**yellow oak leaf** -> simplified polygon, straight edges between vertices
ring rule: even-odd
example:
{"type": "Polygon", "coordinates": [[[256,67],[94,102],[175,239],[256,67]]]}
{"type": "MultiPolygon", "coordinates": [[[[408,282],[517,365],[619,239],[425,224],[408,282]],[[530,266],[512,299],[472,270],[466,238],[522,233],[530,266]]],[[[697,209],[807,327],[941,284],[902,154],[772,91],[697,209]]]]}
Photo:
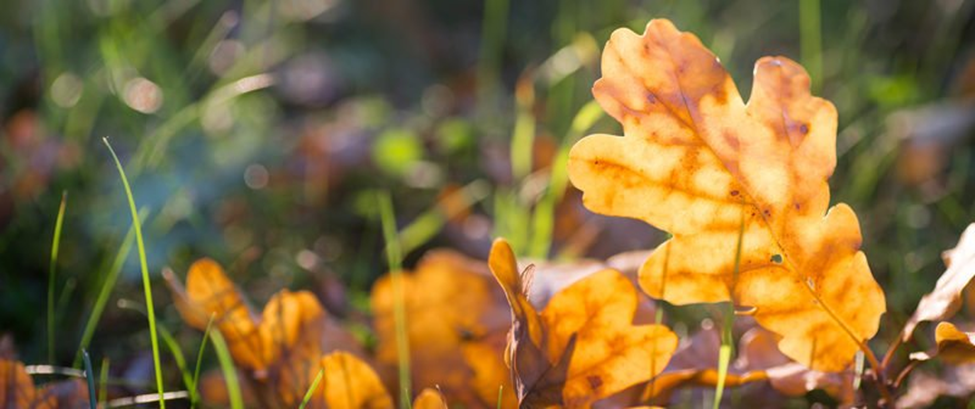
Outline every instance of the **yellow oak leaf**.
{"type": "Polygon", "coordinates": [[[580,279],[554,295],[540,314],[527,298],[529,274],[519,274],[514,256],[509,245],[502,239],[497,239],[492,247],[489,259],[489,266],[508,297],[512,312],[512,324],[506,356],[515,384],[521,407],[541,407],[557,405],[567,408],[584,408],[601,399],[648,380],[663,370],[677,346],[677,336],[663,325],[633,325],[638,302],[638,292],[631,282],[620,272],[608,268],[580,279]]]}
{"type": "Polygon", "coordinates": [[[730,301],[751,308],[757,323],[781,336],[779,348],[789,357],[816,370],[841,371],[851,363],[856,351],[877,332],[880,317],[885,311],[885,296],[872,276],[863,253],[857,217],[847,204],[836,205],[827,212],[830,196],[827,180],[835,168],[836,111],[830,102],[810,95],[808,74],[798,64],[784,57],[765,57],[757,61],[751,99],[746,106],[729,74],[693,34],[679,32],[668,20],[652,20],[642,36],[624,28],[613,33],[602,56],[602,78],[595,83],[593,93],[600,105],[623,126],[624,136],[591,135],[578,142],[570,152],[569,172],[572,183],[584,192],[584,205],[596,213],[640,219],[672,234],[672,238],[656,249],[640,269],[640,286],[650,295],[678,305],[730,301]]]}
{"type": "MultiPolygon", "coordinates": [[[[436,250],[428,253],[418,264],[413,272],[403,272],[402,279],[404,290],[403,306],[406,317],[406,332],[410,348],[411,373],[414,386],[420,388],[438,387],[449,401],[470,408],[494,408],[497,404],[499,387],[503,387],[503,403],[506,408],[516,402],[503,362],[504,336],[511,324],[503,294],[495,285],[483,261],[473,260],[449,250],[436,250]]],[[[372,289],[371,301],[377,338],[377,358],[379,362],[393,368],[398,362],[394,313],[396,306],[391,275],[387,275],[377,280],[372,289]]]]}

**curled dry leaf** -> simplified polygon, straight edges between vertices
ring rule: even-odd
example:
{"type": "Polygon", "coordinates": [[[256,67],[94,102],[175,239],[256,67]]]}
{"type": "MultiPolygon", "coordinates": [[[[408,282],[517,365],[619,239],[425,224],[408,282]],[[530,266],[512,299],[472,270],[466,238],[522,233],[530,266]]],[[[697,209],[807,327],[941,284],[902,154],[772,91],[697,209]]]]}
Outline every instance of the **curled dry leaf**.
{"type": "Polygon", "coordinates": [[[949,396],[959,399],[956,406],[946,405],[937,407],[964,407],[969,398],[975,390],[975,364],[959,365],[959,366],[947,365],[936,374],[920,371],[913,373],[908,382],[907,391],[897,399],[896,407],[900,409],[927,408],[932,406],[939,397],[949,396]]]}
{"type": "MultiPolygon", "coordinates": [[[[775,334],[758,326],[747,331],[739,341],[737,359],[731,363],[725,382],[726,387],[738,387],[746,384],[766,382],[774,391],[753,390],[741,399],[759,402],[772,406],[776,396],[799,397],[813,390],[822,390],[844,405],[853,404],[854,395],[852,370],[836,373],[815,371],[795,362],[780,352],[776,345],[778,341],[775,334]]],[[[642,400],[667,405],[678,388],[701,387],[713,390],[718,380],[718,352],[720,345],[720,336],[716,328],[705,326],[690,338],[689,342],[679,349],[664,372],[645,385],[642,400]]]]}
{"type": "Polygon", "coordinates": [[[580,279],[552,297],[540,315],[527,297],[530,276],[520,274],[510,247],[503,239],[497,239],[492,247],[489,259],[489,267],[504,290],[512,310],[512,324],[506,356],[521,407],[531,408],[558,405],[568,408],[588,407],[594,402],[645,381],[662,371],[677,346],[677,337],[663,325],[633,325],[638,299],[637,291],[629,280],[619,272],[607,269],[580,279]]]}
{"type": "Polygon", "coordinates": [[[935,338],[937,346],[937,356],[942,361],[949,364],[956,365],[970,363],[975,363],[975,333],[965,332],[960,331],[954,324],[947,322],[940,322],[936,328],[935,334],[935,338]]]}
{"type": "Polygon", "coordinates": [[[733,301],[736,305],[754,307],[754,317],[759,324],[782,336],[778,346],[788,357],[817,370],[840,371],[850,364],[856,351],[877,332],[880,317],[885,311],[884,294],[872,276],[863,253],[857,216],[845,203],[828,210],[830,194],[827,180],[835,168],[836,111],[831,103],[810,95],[808,74],[796,63],[784,57],[766,57],[757,61],[751,99],[746,106],[728,73],[694,35],[678,31],[668,20],[652,20],[642,36],[625,29],[614,32],[602,56],[602,76],[592,91],[602,107],[622,124],[625,136],[591,135],[578,142],[570,152],[569,173],[573,184],[584,192],[584,204],[596,213],[640,219],[674,235],[648,257],[640,272],[641,287],[651,295],[679,305],[706,302],[733,301]],[[741,236],[740,264],[735,261],[741,236]]]}
{"type": "Polygon", "coordinates": [[[842,404],[847,405],[852,404],[854,400],[854,372],[850,369],[840,372],[825,372],[810,369],[792,360],[780,352],[777,348],[777,337],[774,333],[759,327],[751,329],[742,336],[739,345],[739,358],[735,365],[739,370],[748,371],[764,371],[771,386],[778,392],[787,396],[796,397],[805,395],[809,391],[819,389],[824,391],[842,404]]]}
{"type": "Polygon", "coordinates": [[[359,347],[343,329],[331,321],[313,294],[306,291],[293,292],[282,289],[268,301],[261,316],[257,316],[248,308],[243,296],[226,275],[220,265],[209,259],[201,259],[190,267],[185,290],[171,272],[165,276],[174,296],[174,303],[186,323],[203,331],[212,315],[214,320],[214,326],[224,337],[233,358],[248,380],[254,381],[253,388],[263,406],[292,407],[303,397],[317,372],[317,363],[323,353],[339,348],[358,351],[359,347]]]}
{"type": "MultiPolygon", "coordinates": [[[[503,359],[505,337],[510,321],[503,295],[495,285],[483,261],[472,260],[452,251],[441,250],[428,253],[417,266],[414,272],[403,275],[406,333],[409,341],[412,378],[416,388],[439,387],[450,401],[471,408],[494,408],[497,404],[499,386],[504,388],[503,402],[505,407],[514,406],[515,400],[503,359]]],[[[374,285],[371,296],[372,309],[375,315],[374,326],[378,337],[377,356],[379,362],[391,368],[398,363],[394,317],[395,300],[391,277],[387,275],[379,279],[374,285]]]]}
{"type": "Polygon", "coordinates": [[[81,381],[77,379],[50,383],[39,389],[35,387],[33,381],[22,363],[14,360],[0,359],[0,408],[64,409],[79,409],[88,408],[89,404],[87,386],[81,381]]]}
{"type": "Polygon", "coordinates": [[[922,321],[938,321],[948,319],[960,309],[964,290],[975,277],[975,224],[971,224],[965,231],[954,249],[946,251],[943,256],[948,268],[938,280],[934,290],[923,297],[913,315],[906,324],[902,333],[902,340],[906,341],[910,339],[916,326],[922,321]]]}

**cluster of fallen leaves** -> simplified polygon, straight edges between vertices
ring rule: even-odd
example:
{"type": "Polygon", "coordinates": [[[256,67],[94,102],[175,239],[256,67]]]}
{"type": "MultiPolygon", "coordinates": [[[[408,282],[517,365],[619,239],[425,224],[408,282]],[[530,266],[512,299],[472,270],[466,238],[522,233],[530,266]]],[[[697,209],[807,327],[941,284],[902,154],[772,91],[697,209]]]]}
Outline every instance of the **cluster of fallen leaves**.
{"type": "MultiPolygon", "coordinates": [[[[867,344],[878,331],[886,300],[860,249],[861,236],[856,215],[845,203],[831,207],[828,180],[835,166],[836,110],[828,101],[810,95],[808,74],[786,57],[764,57],[757,62],[751,97],[746,105],[728,73],[694,35],[678,31],[668,20],[653,20],[642,36],[625,29],[614,32],[602,57],[603,78],[594,85],[594,95],[605,110],[623,125],[624,136],[593,135],[580,140],[570,153],[569,172],[573,184],[584,192],[584,204],[596,213],[640,219],[671,234],[671,238],[651,252],[569,263],[520,264],[505,240],[496,240],[485,263],[445,249],[428,253],[412,271],[378,279],[371,294],[375,348],[366,348],[321,306],[312,292],[280,290],[257,315],[217,262],[203,258],[189,268],[185,288],[173,274],[167,275],[177,308],[187,324],[202,331],[210,325],[223,336],[239,372],[246,401],[260,407],[296,407],[310,390],[310,408],[391,408],[405,386],[398,383],[399,364],[408,361],[414,408],[622,408],[672,404],[681,390],[691,393],[720,386],[743,388],[736,402],[767,406],[783,396],[801,396],[818,388],[844,406],[870,404],[891,405],[907,384],[897,406],[923,406],[941,394],[967,396],[975,389],[975,333],[965,333],[950,321],[975,275],[975,224],[965,232],[957,248],[946,253],[947,271],[925,298],[881,362],[867,344]],[[723,371],[718,357],[722,344],[718,327],[708,322],[681,342],[653,301],[673,304],[730,303],[740,317],[729,333],[739,333],[736,356],[723,371]],[[898,359],[898,346],[911,344],[918,323],[937,320],[933,348],[898,359]],[[911,371],[935,357],[944,365],[941,376],[911,371]],[[858,354],[866,360],[866,368],[854,364],[858,354]],[[323,380],[313,388],[313,381],[320,372],[323,380]]],[[[18,363],[3,361],[0,371],[1,403],[47,402],[18,363]]],[[[228,398],[213,376],[201,391],[206,402],[221,404],[228,398]]]]}

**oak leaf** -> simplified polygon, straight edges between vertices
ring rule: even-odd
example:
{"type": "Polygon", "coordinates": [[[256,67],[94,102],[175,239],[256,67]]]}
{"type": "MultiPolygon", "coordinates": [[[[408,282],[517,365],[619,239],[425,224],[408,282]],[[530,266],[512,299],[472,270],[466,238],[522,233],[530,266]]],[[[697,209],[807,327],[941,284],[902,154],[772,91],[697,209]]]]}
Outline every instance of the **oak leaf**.
{"type": "Polygon", "coordinates": [[[432,388],[425,388],[416,398],[412,406],[413,409],[448,409],[448,406],[444,397],[440,392],[432,388]]]}
{"type": "Polygon", "coordinates": [[[327,409],[393,409],[392,399],[377,375],[370,366],[352,354],[339,350],[321,358],[320,363],[324,371],[322,386],[311,399],[324,402],[327,409]]]}
{"type": "Polygon", "coordinates": [[[217,262],[204,258],[192,264],[188,272],[185,289],[170,271],[164,275],[174,295],[174,303],[186,323],[201,330],[205,329],[211,315],[214,321],[214,326],[224,337],[233,358],[238,367],[244,370],[245,379],[255,381],[250,385],[264,406],[293,407],[300,401],[317,373],[317,363],[323,354],[338,348],[356,351],[360,349],[350,335],[332,321],[311,292],[281,290],[268,301],[261,315],[257,316],[248,308],[243,295],[237,289],[217,262]]]}
{"type": "Polygon", "coordinates": [[[489,267],[504,290],[512,310],[512,324],[506,356],[521,407],[533,408],[558,405],[567,408],[589,407],[592,403],[647,380],[662,371],[677,346],[677,337],[663,325],[632,325],[639,298],[637,291],[627,278],[616,270],[607,269],[587,276],[575,282],[553,296],[540,314],[526,296],[530,286],[531,267],[520,275],[511,247],[502,239],[497,239],[492,247],[489,259],[489,267]]]}
{"type": "Polygon", "coordinates": [[[966,288],[975,277],[975,224],[971,224],[961,236],[956,248],[944,252],[943,257],[948,268],[938,280],[934,290],[923,297],[919,303],[913,315],[906,324],[902,333],[902,340],[906,341],[910,339],[917,325],[924,321],[938,321],[948,319],[961,308],[963,293],[966,288]]]}
{"type": "Polygon", "coordinates": [[[0,358],[0,407],[5,408],[60,409],[80,409],[89,407],[88,392],[87,386],[82,381],[78,379],[49,383],[40,388],[36,388],[24,365],[20,361],[0,358]]]}
{"type": "Polygon", "coordinates": [[[830,196],[827,180],[835,168],[836,111],[830,102],[810,95],[808,74],[796,63],[784,57],[765,57],[757,61],[751,99],[746,106],[727,71],[693,34],[679,32],[668,20],[652,20],[642,36],[625,29],[614,32],[602,56],[602,78],[595,83],[593,93],[600,105],[623,125],[624,136],[591,135],[578,142],[570,152],[569,172],[572,183],[584,192],[584,205],[596,213],[640,219],[674,235],[649,256],[640,272],[640,286],[652,296],[677,304],[732,301],[737,305],[753,307],[756,322],[782,336],[778,346],[788,357],[817,370],[840,371],[850,364],[856,351],[877,332],[880,317],[885,311],[885,296],[870,272],[865,256],[860,250],[861,236],[856,215],[845,203],[827,210],[830,196]]]}
{"type": "MultiPolygon", "coordinates": [[[[410,348],[411,373],[414,386],[421,388],[439,387],[449,401],[471,408],[494,408],[497,404],[499,387],[503,387],[503,402],[505,407],[515,405],[514,397],[502,356],[510,321],[504,296],[495,285],[483,261],[473,260],[449,250],[437,250],[428,253],[418,264],[413,272],[404,272],[401,278],[404,288],[403,306],[406,317],[406,332],[410,348]]],[[[387,275],[377,280],[372,289],[371,302],[377,339],[377,359],[381,363],[393,368],[398,362],[394,311],[396,304],[391,276],[387,275]]]]}

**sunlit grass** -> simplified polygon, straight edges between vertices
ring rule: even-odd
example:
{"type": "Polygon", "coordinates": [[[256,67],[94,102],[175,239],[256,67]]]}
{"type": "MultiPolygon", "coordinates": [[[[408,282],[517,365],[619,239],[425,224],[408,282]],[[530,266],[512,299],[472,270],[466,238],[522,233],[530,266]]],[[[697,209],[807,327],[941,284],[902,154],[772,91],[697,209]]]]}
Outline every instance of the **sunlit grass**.
{"type": "Polygon", "coordinates": [[[218,358],[222,374],[224,378],[230,403],[231,409],[244,409],[243,400],[239,382],[233,360],[230,354],[227,344],[220,331],[212,331],[210,337],[218,358]]]}
{"type": "Polygon", "coordinates": [[[324,374],[324,367],[318,371],[318,372],[306,393],[298,409],[304,409],[313,396],[315,391],[317,390],[318,386],[322,379],[324,374]]]}
{"type": "Polygon", "coordinates": [[[155,315],[148,267],[146,257],[145,247],[141,230],[141,223],[134,199],[122,165],[107,138],[103,138],[104,143],[113,157],[125,191],[130,210],[138,248],[143,285],[150,332],[157,391],[159,395],[159,404],[161,408],[165,409],[165,391],[163,385],[162,371],[161,367],[155,315]]]}

